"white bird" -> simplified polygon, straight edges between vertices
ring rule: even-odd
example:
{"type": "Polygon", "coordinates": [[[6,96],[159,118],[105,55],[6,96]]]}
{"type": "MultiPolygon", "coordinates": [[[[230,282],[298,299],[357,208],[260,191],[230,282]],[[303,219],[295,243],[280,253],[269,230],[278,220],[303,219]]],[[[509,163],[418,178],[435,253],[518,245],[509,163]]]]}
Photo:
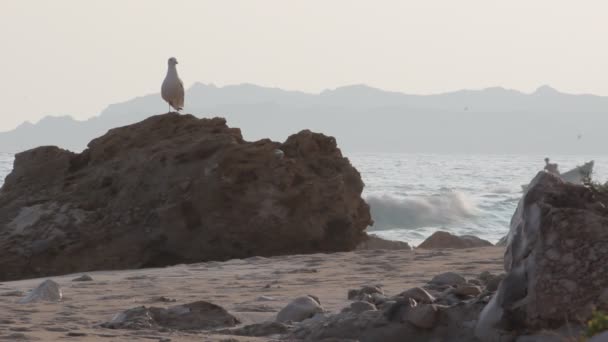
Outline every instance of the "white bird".
{"type": "Polygon", "coordinates": [[[182,110],[184,105],[184,91],[183,84],[177,73],[176,66],[178,63],[175,57],[171,57],[168,61],[168,70],[165,78],[162,84],[161,91],[161,95],[164,100],[169,104],[169,112],[171,111],[171,107],[178,111],[182,110]]]}

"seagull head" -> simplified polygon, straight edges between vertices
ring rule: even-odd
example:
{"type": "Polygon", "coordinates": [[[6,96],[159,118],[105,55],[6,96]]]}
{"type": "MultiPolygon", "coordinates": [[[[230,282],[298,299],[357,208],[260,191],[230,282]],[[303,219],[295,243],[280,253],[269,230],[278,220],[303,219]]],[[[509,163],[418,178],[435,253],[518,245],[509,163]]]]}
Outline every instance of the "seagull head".
{"type": "Polygon", "coordinates": [[[171,66],[177,65],[178,63],[175,57],[172,57],[168,59],[168,65],[171,66]]]}

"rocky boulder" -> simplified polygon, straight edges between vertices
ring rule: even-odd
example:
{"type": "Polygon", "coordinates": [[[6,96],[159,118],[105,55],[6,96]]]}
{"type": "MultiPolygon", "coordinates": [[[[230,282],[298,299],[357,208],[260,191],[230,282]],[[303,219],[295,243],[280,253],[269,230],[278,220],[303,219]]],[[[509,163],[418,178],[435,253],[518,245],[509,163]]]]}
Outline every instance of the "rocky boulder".
{"type": "Polygon", "coordinates": [[[232,327],[240,323],[237,319],[220,306],[204,301],[199,301],[192,303],[165,308],[151,307],[136,307],[117,314],[108,322],[101,324],[102,327],[113,329],[132,329],[136,330],[154,328],[168,328],[178,330],[204,330],[228,327],[232,327]]]}
{"type": "Polygon", "coordinates": [[[56,302],[60,301],[63,297],[61,289],[59,285],[55,282],[53,280],[47,279],[34,289],[30,291],[27,295],[19,300],[18,303],[23,304],[33,303],[43,301],[52,302],[56,302]]]}
{"type": "Polygon", "coordinates": [[[375,235],[368,235],[366,239],[357,246],[356,250],[410,250],[412,249],[407,242],[388,240],[379,237],[375,235]]]}
{"type": "Polygon", "coordinates": [[[535,178],[522,198],[512,219],[505,256],[506,276],[498,286],[498,291],[483,311],[476,328],[478,338],[487,341],[497,340],[501,335],[512,335],[522,331],[538,331],[589,320],[593,308],[604,310],[608,309],[608,299],[602,296],[608,287],[608,211],[608,193],[579,185],[570,184],[549,173],[541,172],[535,178]]]}
{"type": "Polygon", "coordinates": [[[493,244],[488,241],[479,238],[475,236],[469,235],[458,236],[444,231],[437,231],[421,243],[417,248],[430,249],[459,248],[465,248],[484,247],[493,246],[493,244]]]}
{"type": "Polygon", "coordinates": [[[87,149],[79,154],[53,147],[42,147],[16,154],[13,171],[7,176],[0,196],[0,281],[101,269],[137,268],[256,256],[353,250],[365,238],[364,230],[371,222],[369,207],[360,196],[364,185],[358,172],[341,153],[334,138],[305,130],[291,136],[283,143],[264,140],[250,142],[244,141],[238,128],[229,128],[223,118],[198,119],[193,116],[173,113],[151,117],[133,125],[113,129],[103,136],[90,142],[87,149]]]}
{"type": "Polygon", "coordinates": [[[299,322],[312,317],[318,313],[322,313],[324,310],[319,301],[316,297],[308,295],[296,298],[280,311],[278,313],[276,319],[277,322],[299,322]]]}

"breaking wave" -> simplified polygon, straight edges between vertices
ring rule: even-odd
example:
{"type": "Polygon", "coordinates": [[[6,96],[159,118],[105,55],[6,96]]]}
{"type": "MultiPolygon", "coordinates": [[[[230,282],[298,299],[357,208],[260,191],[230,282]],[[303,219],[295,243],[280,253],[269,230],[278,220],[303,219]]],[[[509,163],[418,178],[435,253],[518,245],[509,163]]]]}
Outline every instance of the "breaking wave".
{"type": "Polygon", "coordinates": [[[397,197],[389,195],[373,195],[367,196],[366,201],[370,206],[374,225],[370,230],[382,230],[400,228],[414,228],[449,225],[473,218],[478,215],[479,210],[473,202],[462,193],[449,191],[443,191],[437,195],[423,196],[419,196],[397,197]]]}

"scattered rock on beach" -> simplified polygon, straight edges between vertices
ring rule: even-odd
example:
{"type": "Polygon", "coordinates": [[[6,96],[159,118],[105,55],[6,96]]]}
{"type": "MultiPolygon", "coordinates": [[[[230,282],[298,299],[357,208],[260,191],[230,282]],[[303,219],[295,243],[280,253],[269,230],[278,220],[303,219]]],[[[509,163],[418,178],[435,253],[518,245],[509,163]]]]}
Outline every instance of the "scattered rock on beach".
{"type": "Polygon", "coordinates": [[[307,320],[296,326],[294,330],[288,335],[289,338],[296,339],[302,339],[306,341],[327,341],[331,340],[336,341],[352,340],[363,342],[375,342],[379,341],[388,342],[399,342],[404,341],[404,337],[408,336],[408,341],[421,341],[409,338],[415,336],[416,328],[410,324],[394,323],[387,320],[384,316],[382,311],[375,311],[365,311],[361,313],[348,312],[344,312],[330,316],[324,319],[314,320],[307,320]]]}
{"type": "Polygon", "coordinates": [[[452,272],[446,272],[435,276],[431,279],[430,284],[434,285],[445,286],[450,286],[461,285],[466,284],[466,279],[460,275],[456,273],[452,272]]]}
{"type": "Polygon", "coordinates": [[[434,303],[435,299],[429,292],[424,289],[420,287],[416,287],[402,292],[397,297],[404,300],[410,299],[414,299],[416,302],[420,303],[429,304],[434,303]]]}
{"type": "Polygon", "coordinates": [[[348,291],[347,298],[350,300],[367,300],[369,301],[372,297],[373,294],[376,294],[383,295],[384,293],[381,288],[380,288],[376,286],[365,286],[360,289],[353,289],[348,291]]]}
{"type": "Polygon", "coordinates": [[[464,297],[471,296],[475,296],[480,295],[482,291],[480,287],[478,286],[467,284],[463,284],[457,286],[450,291],[457,296],[464,297]]]}
{"type": "Polygon", "coordinates": [[[130,309],[116,315],[108,322],[102,324],[102,327],[113,329],[146,329],[159,327],[180,330],[204,330],[228,327],[232,327],[240,323],[238,319],[219,306],[205,301],[199,301],[192,303],[165,308],[151,307],[147,307],[143,306],[130,309]]]}
{"type": "Polygon", "coordinates": [[[466,235],[460,236],[454,235],[448,232],[441,231],[437,231],[421,243],[417,248],[430,249],[457,248],[468,248],[483,247],[494,246],[490,242],[471,235],[466,235]]]}
{"type": "Polygon", "coordinates": [[[369,302],[365,301],[356,301],[352,303],[351,303],[349,307],[348,307],[343,310],[349,310],[355,313],[360,313],[366,311],[370,311],[377,310],[377,309],[375,305],[369,302]]]}
{"type": "Polygon", "coordinates": [[[312,296],[308,295],[306,296],[302,296],[295,299],[291,302],[278,313],[276,319],[277,322],[299,322],[312,317],[316,314],[324,311],[318,299],[312,296]]]}
{"type": "Polygon", "coordinates": [[[415,306],[411,307],[406,311],[405,318],[406,320],[415,326],[424,329],[428,329],[432,328],[435,324],[437,319],[438,314],[438,310],[436,305],[430,304],[420,304],[415,306]]]}
{"type": "Polygon", "coordinates": [[[92,277],[86,274],[82,275],[82,276],[72,279],[72,281],[76,282],[80,282],[91,281],[94,279],[92,277]]]}
{"type": "Polygon", "coordinates": [[[24,297],[17,302],[23,304],[24,304],[42,301],[55,302],[62,300],[62,292],[59,285],[55,282],[53,280],[47,279],[29,293],[24,297]]]}

